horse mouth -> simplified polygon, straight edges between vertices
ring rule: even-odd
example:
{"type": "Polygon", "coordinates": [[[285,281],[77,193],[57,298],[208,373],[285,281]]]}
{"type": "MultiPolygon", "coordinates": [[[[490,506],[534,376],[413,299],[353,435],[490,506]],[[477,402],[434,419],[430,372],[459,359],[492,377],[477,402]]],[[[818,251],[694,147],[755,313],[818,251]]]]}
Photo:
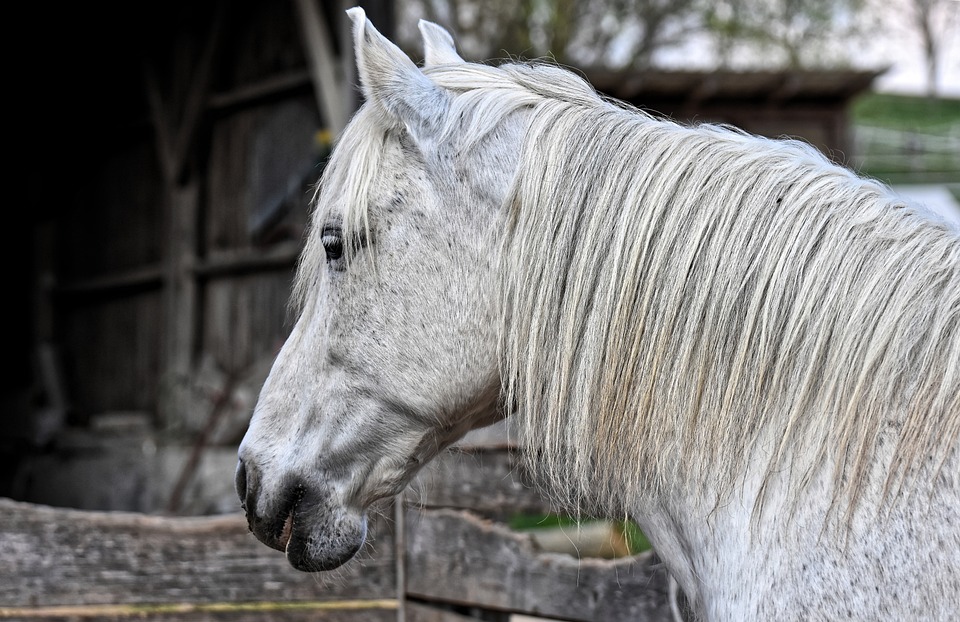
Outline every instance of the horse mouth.
{"type": "Polygon", "coordinates": [[[278,541],[279,548],[283,551],[286,552],[289,546],[289,544],[293,531],[294,513],[292,510],[288,515],[283,525],[278,541]]]}
{"type": "Polygon", "coordinates": [[[357,514],[336,512],[330,513],[319,508],[316,514],[291,513],[285,522],[278,540],[283,546],[286,558],[293,568],[306,572],[328,571],[339,567],[352,559],[359,551],[365,542],[367,534],[367,520],[365,514],[357,514]]]}
{"type": "Polygon", "coordinates": [[[288,497],[282,508],[280,516],[284,518],[282,523],[276,522],[274,525],[272,542],[264,542],[279,551],[286,553],[289,548],[290,541],[293,537],[295,520],[297,514],[305,495],[305,488],[302,486],[297,486],[288,497]],[[276,527],[279,523],[279,529],[276,527]]]}
{"type": "Polygon", "coordinates": [[[262,543],[271,548],[280,552],[286,552],[294,535],[297,525],[303,521],[299,516],[302,502],[306,491],[301,485],[289,490],[277,508],[275,512],[258,512],[254,510],[256,506],[255,498],[251,495],[245,496],[242,504],[247,520],[250,532],[262,543]]]}
{"type": "Polygon", "coordinates": [[[331,502],[330,495],[310,490],[304,486],[296,486],[290,490],[271,518],[247,510],[247,516],[250,530],[264,544],[284,554],[291,566],[298,570],[309,572],[332,570],[351,560],[365,543],[367,532],[367,521],[365,513],[331,502]]]}

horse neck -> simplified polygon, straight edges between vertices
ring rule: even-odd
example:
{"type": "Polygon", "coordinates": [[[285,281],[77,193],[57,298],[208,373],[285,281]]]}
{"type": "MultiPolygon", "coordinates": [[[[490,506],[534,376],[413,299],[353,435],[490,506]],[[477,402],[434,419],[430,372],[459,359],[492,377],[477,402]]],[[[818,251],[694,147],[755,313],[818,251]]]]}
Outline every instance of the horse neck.
{"type": "MultiPolygon", "coordinates": [[[[808,474],[810,482],[798,491],[795,479],[800,476],[788,469],[769,479],[760,459],[747,459],[750,466],[729,493],[718,494],[707,485],[680,487],[633,501],[627,512],[641,528],[702,619],[781,619],[784,611],[799,611],[798,607],[827,612],[836,606],[835,615],[824,613],[825,620],[842,617],[849,603],[816,602],[816,596],[829,600],[829,595],[784,590],[784,586],[805,584],[843,590],[866,585],[915,584],[915,573],[936,577],[935,582],[901,595],[916,602],[896,604],[906,610],[925,601],[938,602],[944,593],[956,592],[957,570],[960,566],[960,530],[956,527],[956,508],[960,506],[960,481],[950,475],[960,472],[960,447],[954,447],[943,464],[927,463],[912,475],[916,483],[911,493],[885,500],[881,493],[896,445],[886,437],[878,443],[883,448],[865,479],[865,499],[848,515],[836,512],[833,502],[837,484],[827,464],[808,474]],[[758,509],[756,498],[764,499],[758,509]]],[[[889,616],[888,610],[863,611],[860,620],[889,616]]],[[[883,598],[873,604],[882,608],[883,598]]]]}

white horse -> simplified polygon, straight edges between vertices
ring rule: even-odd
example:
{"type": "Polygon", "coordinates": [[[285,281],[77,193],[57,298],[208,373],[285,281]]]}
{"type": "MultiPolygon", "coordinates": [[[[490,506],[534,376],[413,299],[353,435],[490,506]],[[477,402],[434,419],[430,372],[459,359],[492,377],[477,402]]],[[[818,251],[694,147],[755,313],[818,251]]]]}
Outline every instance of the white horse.
{"type": "Polygon", "coordinates": [[[340,138],[320,186],[295,286],[298,320],[273,367],[240,450],[237,485],[253,533],[304,571],[330,570],[348,561],[364,543],[368,507],[402,490],[422,466],[468,431],[508,416],[517,418],[528,466],[558,502],[574,512],[632,518],[641,526],[702,620],[958,620],[960,607],[960,237],[957,230],[795,141],[769,140],[721,126],[681,127],[603,98],[575,74],[547,64],[511,63],[499,67],[463,62],[446,30],[421,21],[426,57],[422,70],[374,28],[360,9],[351,9],[359,75],[366,101],[340,138]]]}

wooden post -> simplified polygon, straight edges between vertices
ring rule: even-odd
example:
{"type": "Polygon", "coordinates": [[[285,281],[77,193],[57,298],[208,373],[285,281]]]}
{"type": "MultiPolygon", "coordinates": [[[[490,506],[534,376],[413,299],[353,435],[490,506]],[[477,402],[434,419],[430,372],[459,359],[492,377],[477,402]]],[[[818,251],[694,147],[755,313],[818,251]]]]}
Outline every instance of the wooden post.
{"type": "Polygon", "coordinates": [[[394,497],[394,518],[396,593],[398,603],[397,616],[397,622],[406,622],[406,573],[405,568],[406,564],[405,547],[405,520],[406,510],[403,490],[394,497]]]}
{"type": "MultiPolygon", "coordinates": [[[[347,9],[359,3],[355,0],[337,0],[331,17],[318,6],[317,0],[295,0],[295,6],[301,27],[302,38],[320,114],[331,134],[331,138],[334,142],[362,101],[356,87],[356,72],[352,41],[351,24],[345,13],[347,9]],[[334,45],[334,32],[341,43],[339,52],[334,45]]],[[[390,38],[394,30],[394,4],[391,0],[359,1],[380,32],[390,38]]]]}
{"type": "Polygon", "coordinates": [[[164,362],[161,382],[162,392],[160,404],[162,419],[165,425],[174,427],[189,426],[189,394],[196,326],[198,321],[198,286],[193,273],[195,264],[198,233],[197,216],[199,209],[199,194],[197,182],[193,181],[186,184],[169,188],[167,251],[164,273],[165,279],[162,353],[164,362]]]}
{"type": "Polygon", "coordinates": [[[322,120],[326,123],[331,135],[331,139],[335,141],[347,123],[348,115],[346,94],[350,89],[344,78],[343,67],[337,60],[332,38],[332,30],[323,12],[318,6],[316,0],[295,0],[295,5],[298,15],[311,77],[322,120]]]}
{"type": "Polygon", "coordinates": [[[218,6],[211,32],[187,87],[183,103],[165,101],[153,68],[146,67],[146,88],[155,134],[157,154],[164,180],[167,199],[167,240],[163,274],[165,282],[162,334],[162,376],[158,410],[164,427],[181,428],[190,426],[188,399],[198,319],[198,286],[195,273],[199,234],[199,185],[194,171],[189,170],[190,152],[205,106],[213,64],[226,6],[221,2],[218,6]],[[182,114],[176,119],[172,113],[182,109],[182,114]]]}

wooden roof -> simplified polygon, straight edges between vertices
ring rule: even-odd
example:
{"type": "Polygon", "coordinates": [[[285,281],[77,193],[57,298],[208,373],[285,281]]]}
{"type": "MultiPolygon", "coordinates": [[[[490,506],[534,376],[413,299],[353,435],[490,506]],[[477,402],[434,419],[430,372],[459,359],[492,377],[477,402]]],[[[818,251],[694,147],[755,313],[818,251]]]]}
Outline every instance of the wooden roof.
{"type": "Polygon", "coordinates": [[[796,104],[829,106],[845,105],[849,100],[870,88],[874,80],[885,71],[831,70],[749,71],[655,71],[633,72],[598,70],[587,70],[583,73],[597,89],[610,96],[644,106],[654,103],[668,103],[672,107],[696,107],[719,102],[727,103],[740,102],[754,106],[788,107],[796,104]]]}

